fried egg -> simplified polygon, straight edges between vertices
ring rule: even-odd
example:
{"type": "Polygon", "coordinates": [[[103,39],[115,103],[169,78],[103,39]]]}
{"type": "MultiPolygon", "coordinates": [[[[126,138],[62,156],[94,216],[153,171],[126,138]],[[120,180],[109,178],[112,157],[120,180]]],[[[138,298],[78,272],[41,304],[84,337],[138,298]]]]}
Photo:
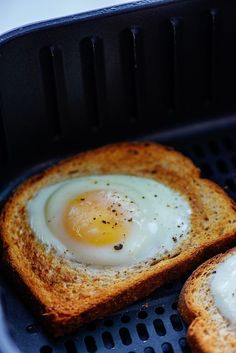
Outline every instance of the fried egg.
{"type": "Polygon", "coordinates": [[[168,186],[155,180],[143,177],[124,175],[100,175],[98,176],[88,176],[67,180],[42,188],[27,204],[28,217],[30,226],[38,240],[47,245],[49,249],[53,248],[60,254],[69,259],[79,263],[97,266],[107,266],[130,265],[150,259],[160,257],[176,248],[187,237],[190,227],[191,208],[187,200],[184,196],[168,186]]]}

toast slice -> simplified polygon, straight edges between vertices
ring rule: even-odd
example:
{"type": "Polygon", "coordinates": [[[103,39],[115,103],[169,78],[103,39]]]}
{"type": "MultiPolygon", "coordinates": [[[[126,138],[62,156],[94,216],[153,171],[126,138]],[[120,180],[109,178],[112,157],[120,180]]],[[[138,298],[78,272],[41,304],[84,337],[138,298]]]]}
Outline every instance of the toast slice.
{"type": "Polygon", "coordinates": [[[217,255],[204,263],[198,268],[193,273],[186,282],[181,292],[178,305],[178,309],[183,318],[189,326],[187,336],[188,341],[192,349],[193,353],[236,353],[236,331],[226,318],[223,317],[217,308],[213,297],[211,293],[210,281],[216,272],[217,266],[230,256],[236,253],[236,247],[225,253],[217,255]]]}
{"type": "Polygon", "coordinates": [[[39,314],[48,330],[57,336],[73,331],[83,324],[105,316],[135,301],[148,295],[158,287],[179,277],[186,272],[195,268],[207,258],[231,246],[236,244],[236,212],[234,203],[219,186],[208,180],[200,178],[200,172],[188,158],[170,148],[149,142],[145,143],[125,143],[109,145],[95,150],[83,153],[61,162],[38,175],[31,178],[18,187],[11,197],[6,203],[0,218],[0,232],[3,249],[3,265],[8,274],[17,284],[17,288],[24,292],[24,296],[34,311],[39,314]],[[159,258],[153,259],[117,270],[106,271],[95,274],[83,265],[75,267],[70,261],[60,256],[52,248],[49,252],[43,243],[38,241],[29,225],[26,209],[27,202],[42,188],[51,184],[72,178],[90,175],[103,175],[106,174],[120,174],[140,176],[150,178],[161,182],[177,191],[187,199],[192,210],[189,236],[175,249],[159,258]]]}

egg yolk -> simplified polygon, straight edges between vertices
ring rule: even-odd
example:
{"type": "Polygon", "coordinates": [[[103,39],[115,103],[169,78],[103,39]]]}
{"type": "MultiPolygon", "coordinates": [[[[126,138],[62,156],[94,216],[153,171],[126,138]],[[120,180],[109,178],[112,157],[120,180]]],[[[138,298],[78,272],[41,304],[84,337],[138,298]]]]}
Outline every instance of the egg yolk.
{"type": "Polygon", "coordinates": [[[70,236],[80,241],[93,245],[100,246],[112,244],[122,243],[126,235],[128,234],[131,222],[130,213],[127,209],[127,200],[122,202],[123,197],[116,193],[111,191],[97,190],[81,194],[70,200],[65,207],[63,218],[63,222],[65,229],[70,236]]]}

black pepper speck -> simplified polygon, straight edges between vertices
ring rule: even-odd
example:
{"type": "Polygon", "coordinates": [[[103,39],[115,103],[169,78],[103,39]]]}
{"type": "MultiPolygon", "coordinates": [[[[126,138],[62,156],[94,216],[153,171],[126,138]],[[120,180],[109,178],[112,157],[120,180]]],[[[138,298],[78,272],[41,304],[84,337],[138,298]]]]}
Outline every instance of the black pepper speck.
{"type": "Polygon", "coordinates": [[[123,244],[118,244],[114,246],[114,249],[117,250],[121,250],[123,248],[123,244]]]}

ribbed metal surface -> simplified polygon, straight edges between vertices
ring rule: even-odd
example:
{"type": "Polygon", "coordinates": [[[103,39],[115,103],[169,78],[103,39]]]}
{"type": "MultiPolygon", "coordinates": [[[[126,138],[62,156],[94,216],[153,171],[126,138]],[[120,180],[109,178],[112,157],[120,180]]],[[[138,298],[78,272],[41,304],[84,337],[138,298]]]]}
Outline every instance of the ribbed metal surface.
{"type": "Polygon", "coordinates": [[[12,163],[25,164],[48,156],[49,145],[51,150],[61,152],[70,151],[72,147],[79,148],[88,147],[88,138],[95,144],[104,143],[179,125],[208,118],[217,118],[218,114],[226,114],[235,110],[236,49],[232,42],[236,35],[236,29],[234,25],[236,5],[235,1],[203,0],[198,1],[182,1],[158,2],[133,11],[120,12],[115,15],[84,19],[66,25],[33,32],[0,45],[0,91],[4,128],[7,135],[7,148],[12,163]]]}

